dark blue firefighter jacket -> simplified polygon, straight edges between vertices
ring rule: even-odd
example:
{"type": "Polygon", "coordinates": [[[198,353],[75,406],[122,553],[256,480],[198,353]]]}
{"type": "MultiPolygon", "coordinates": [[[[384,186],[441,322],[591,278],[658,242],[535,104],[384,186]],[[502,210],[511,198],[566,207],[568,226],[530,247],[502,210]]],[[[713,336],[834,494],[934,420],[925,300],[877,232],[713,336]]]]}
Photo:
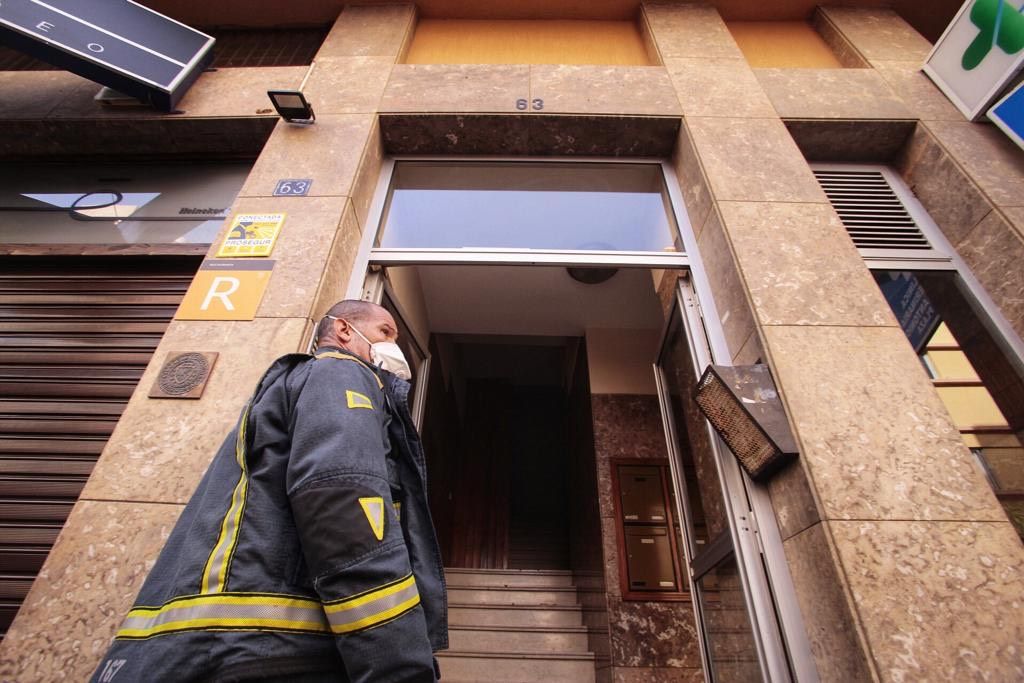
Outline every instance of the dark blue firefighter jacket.
{"type": "Polygon", "coordinates": [[[324,348],[315,357],[295,354],[279,358],[264,375],[235,428],[225,441],[183,513],[92,680],[104,683],[276,680],[285,681],[435,681],[433,652],[447,647],[447,607],[442,563],[428,508],[424,454],[407,406],[408,384],[346,352],[324,348]]]}

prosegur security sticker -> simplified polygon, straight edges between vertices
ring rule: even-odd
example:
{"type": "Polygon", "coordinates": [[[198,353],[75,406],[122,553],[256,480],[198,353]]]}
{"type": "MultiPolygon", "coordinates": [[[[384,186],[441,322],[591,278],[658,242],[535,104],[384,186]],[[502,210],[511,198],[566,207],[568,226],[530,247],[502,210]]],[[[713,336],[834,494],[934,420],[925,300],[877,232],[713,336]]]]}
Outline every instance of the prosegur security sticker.
{"type": "Polygon", "coordinates": [[[270,256],[285,219],[285,213],[274,213],[272,214],[236,214],[232,217],[229,231],[215,256],[219,258],[244,257],[263,257],[270,256]]]}

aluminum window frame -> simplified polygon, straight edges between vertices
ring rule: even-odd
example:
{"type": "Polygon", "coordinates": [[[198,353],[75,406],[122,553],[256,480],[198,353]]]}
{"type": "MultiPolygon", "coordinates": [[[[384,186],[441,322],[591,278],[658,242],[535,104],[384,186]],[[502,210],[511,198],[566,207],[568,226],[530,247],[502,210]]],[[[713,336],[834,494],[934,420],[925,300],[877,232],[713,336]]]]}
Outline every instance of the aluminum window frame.
{"type": "Polygon", "coordinates": [[[864,249],[860,251],[865,265],[871,270],[902,270],[906,271],[923,270],[951,272],[961,278],[974,301],[982,309],[975,311],[981,323],[989,328],[1008,355],[1010,361],[1016,365],[1024,376],[1024,342],[966,263],[900,175],[886,164],[824,163],[810,163],[812,170],[877,171],[881,173],[928,240],[937,256],[916,256],[908,250],[864,249]]]}

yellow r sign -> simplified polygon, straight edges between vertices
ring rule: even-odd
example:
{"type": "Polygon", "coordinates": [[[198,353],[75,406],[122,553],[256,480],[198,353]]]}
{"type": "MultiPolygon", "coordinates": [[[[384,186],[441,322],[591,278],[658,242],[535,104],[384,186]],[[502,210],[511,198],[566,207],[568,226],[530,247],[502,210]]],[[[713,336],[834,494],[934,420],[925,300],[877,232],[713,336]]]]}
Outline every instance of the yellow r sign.
{"type": "Polygon", "coordinates": [[[174,318],[180,320],[253,320],[270,278],[274,261],[261,260],[206,260],[201,266],[184,297],[174,318]]]}

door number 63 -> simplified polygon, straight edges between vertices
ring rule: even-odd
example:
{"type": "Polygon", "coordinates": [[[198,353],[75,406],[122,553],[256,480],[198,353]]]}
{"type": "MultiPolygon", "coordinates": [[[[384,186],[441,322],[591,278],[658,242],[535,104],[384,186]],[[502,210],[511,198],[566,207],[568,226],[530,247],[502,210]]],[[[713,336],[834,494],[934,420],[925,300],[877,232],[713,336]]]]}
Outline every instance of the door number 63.
{"type": "Polygon", "coordinates": [[[544,101],[541,99],[534,99],[530,100],[524,99],[516,99],[516,109],[521,111],[529,109],[539,111],[544,109],[544,101]]]}

